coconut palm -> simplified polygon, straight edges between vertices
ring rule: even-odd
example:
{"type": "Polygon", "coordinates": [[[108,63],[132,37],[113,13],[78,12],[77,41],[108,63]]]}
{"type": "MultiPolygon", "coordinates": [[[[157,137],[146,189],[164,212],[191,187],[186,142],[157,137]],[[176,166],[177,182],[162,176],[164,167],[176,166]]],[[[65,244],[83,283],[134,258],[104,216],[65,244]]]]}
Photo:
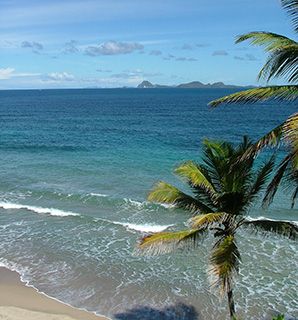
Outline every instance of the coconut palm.
{"type": "MultiPolygon", "coordinates": [[[[263,79],[268,82],[274,78],[283,78],[288,84],[284,85],[268,86],[250,89],[232,94],[213,101],[210,104],[213,108],[222,104],[241,103],[254,103],[271,99],[282,101],[288,100],[291,101],[296,100],[298,96],[298,43],[294,40],[278,34],[263,31],[261,32],[252,32],[239,36],[235,42],[238,43],[245,41],[249,41],[254,45],[263,46],[265,50],[269,54],[265,64],[259,73],[258,79],[263,79]]],[[[263,204],[267,205],[271,203],[279,185],[283,178],[287,181],[287,185],[293,186],[292,199],[292,208],[298,193],[298,143],[297,139],[298,133],[298,112],[289,117],[286,121],[272,130],[259,140],[248,152],[256,153],[266,146],[277,146],[281,140],[288,146],[289,151],[287,155],[280,164],[274,177],[269,185],[264,198],[263,204]]],[[[293,23],[295,32],[298,32],[298,0],[281,0],[282,6],[289,14],[293,23]]]]}
{"type": "Polygon", "coordinates": [[[210,255],[211,273],[215,279],[212,284],[219,286],[222,292],[227,294],[230,317],[235,318],[235,308],[233,296],[233,276],[238,273],[241,256],[236,241],[236,235],[240,227],[248,227],[264,231],[272,231],[294,239],[298,233],[298,227],[291,223],[273,220],[259,219],[252,220],[245,216],[248,209],[261,192],[274,166],[273,158],[261,165],[256,171],[253,167],[255,161],[253,156],[241,157],[253,144],[246,137],[238,147],[226,142],[220,143],[206,140],[203,144],[203,159],[201,165],[189,160],[175,169],[175,173],[180,177],[185,180],[192,191],[193,195],[184,192],[165,182],[158,182],[148,196],[148,200],[160,203],[168,203],[191,212],[193,216],[189,221],[189,229],[170,232],[161,232],[148,235],[142,238],[138,246],[140,252],[151,254],[167,253],[188,243],[196,244],[208,230],[213,234],[216,239],[210,255]]]}

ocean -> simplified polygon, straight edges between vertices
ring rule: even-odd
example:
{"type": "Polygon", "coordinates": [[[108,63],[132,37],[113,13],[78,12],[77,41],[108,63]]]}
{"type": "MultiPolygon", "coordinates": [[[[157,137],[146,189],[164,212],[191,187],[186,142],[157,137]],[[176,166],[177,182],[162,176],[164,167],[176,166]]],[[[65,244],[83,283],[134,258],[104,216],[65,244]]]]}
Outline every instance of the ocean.
{"type": "MultiPolygon", "coordinates": [[[[231,89],[76,89],[70,90],[34,90],[0,91],[0,231],[0,265],[16,270],[22,275],[22,279],[42,292],[63,302],[119,320],[155,319],[167,320],[224,319],[228,316],[226,299],[210,286],[208,278],[208,254],[213,238],[207,238],[198,249],[152,257],[136,255],[134,250],[138,240],[144,233],[182,228],[190,215],[178,209],[146,202],[146,197],[155,182],[161,179],[183,188],[182,182],[173,175],[173,167],[188,159],[200,161],[202,140],[206,138],[239,142],[244,134],[256,139],[298,110],[294,104],[265,103],[247,106],[224,106],[214,110],[207,107],[209,101],[235,91],[231,89]]],[[[256,234],[245,230],[239,234],[238,242],[242,257],[241,271],[236,283],[235,292],[236,308],[244,319],[268,319],[277,311],[298,318],[297,283],[297,243],[275,235],[256,234]]],[[[248,213],[252,216],[258,215],[287,220],[297,220],[297,209],[290,210],[288,191],[280,192],[272,207],[264,212],[257,203],[248,213]]]]}

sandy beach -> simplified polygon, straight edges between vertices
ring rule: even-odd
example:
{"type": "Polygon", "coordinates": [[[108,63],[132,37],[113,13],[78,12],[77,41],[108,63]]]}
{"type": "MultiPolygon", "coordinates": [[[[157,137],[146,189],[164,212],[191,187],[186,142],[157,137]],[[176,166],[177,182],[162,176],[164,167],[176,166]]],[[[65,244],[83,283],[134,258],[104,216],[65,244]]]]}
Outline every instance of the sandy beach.
{"type": "Polygon", "coordinates": [[[66,305],[37,292],[34,288],[28,287],[21,281],[18,273],[1,267],[0,270],[0,319],[3,320],[73,320],[107,320],[108,318],[96,316],[90,313],[66,305]]]}

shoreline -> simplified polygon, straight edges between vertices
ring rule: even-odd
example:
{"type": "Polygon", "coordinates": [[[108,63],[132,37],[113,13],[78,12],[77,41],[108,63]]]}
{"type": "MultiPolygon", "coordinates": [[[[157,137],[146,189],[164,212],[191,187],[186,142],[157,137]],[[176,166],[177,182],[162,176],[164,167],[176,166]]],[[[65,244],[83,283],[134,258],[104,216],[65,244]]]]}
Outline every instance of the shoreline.
{"type": "Polygon", "coordinates": [[[20,274],[15,271],[12,271],[5,267],[0,267],[0,318],[7,320],[29,320],[33,319],[48,320],[110,320],[109,318],[102,316],[98,316],[92,313],[76,308],[50,297],[31,286],[26,285],[26,283],[22,282],[20,274]]]}

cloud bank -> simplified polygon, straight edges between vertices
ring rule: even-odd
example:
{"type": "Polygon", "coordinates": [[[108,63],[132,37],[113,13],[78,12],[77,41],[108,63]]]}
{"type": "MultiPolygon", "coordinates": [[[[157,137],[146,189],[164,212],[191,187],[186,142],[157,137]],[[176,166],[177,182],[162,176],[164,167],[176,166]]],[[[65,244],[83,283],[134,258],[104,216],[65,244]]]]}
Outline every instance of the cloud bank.
{"type": "Polygon", "coordinates": [[[142,44],[134,42],[122,42],[112,41],[108,41],[100,44],[96,46],[88,46],[85,50],[85,54],[89,55],[90,56],[111,55],[115,55],[128,54],[138,50],[142,50],[145,48],[142,44]]]}
{"type": "Polygon", "coordinates": [[[39,53],[42,49],[43,51],[43,45],[41,43],[37,42],[24,41],[21,43],[21,47],[23,48],[27,48],[32,49],[32,51],[35,53],[39,53]]]}

